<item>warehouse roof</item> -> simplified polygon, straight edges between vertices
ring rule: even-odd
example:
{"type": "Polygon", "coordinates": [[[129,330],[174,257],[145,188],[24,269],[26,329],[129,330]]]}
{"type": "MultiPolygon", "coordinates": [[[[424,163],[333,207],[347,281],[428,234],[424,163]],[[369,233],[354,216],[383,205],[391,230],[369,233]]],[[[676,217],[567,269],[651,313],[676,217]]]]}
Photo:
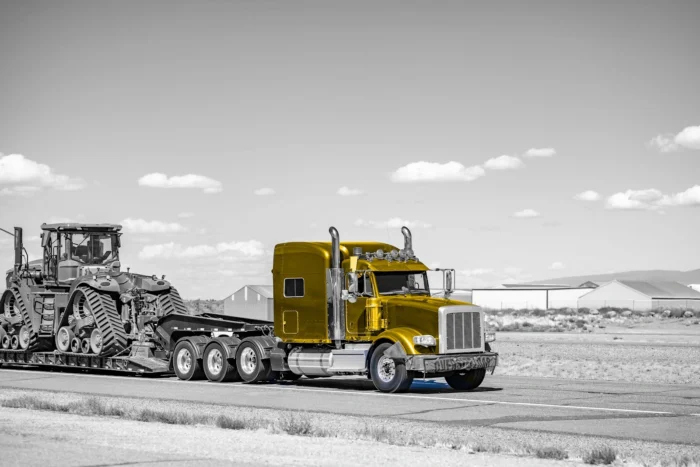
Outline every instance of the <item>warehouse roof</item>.
{"type": "Polygon", "coordinates": [[[247,287],[256,292],[262,296],[266,298],[273,298],[273,286],[269,285],[248,285],[244,286],[247,287]]]}
{"type": "Polygon", "coordinates": [[[700,292],[696,291],[689,287],[677,282],[667,281],[641,281],[619,280],[617,282],[633,289],[653,299],[700,299],[700,292]]]}

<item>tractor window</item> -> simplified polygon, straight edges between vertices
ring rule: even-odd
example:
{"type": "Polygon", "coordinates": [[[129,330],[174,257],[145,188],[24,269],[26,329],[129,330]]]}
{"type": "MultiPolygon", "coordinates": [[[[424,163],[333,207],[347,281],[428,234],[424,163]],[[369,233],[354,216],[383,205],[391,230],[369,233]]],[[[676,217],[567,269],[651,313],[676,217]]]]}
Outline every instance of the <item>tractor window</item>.
{"type": "Polygon", "coordinates": [[[84,264],[104,264],[117,259],[116,239],[114,235],[102,234],[72,233],[71,258],[84,264]]]}
{"type": "Polygon", "coordinates": [[[57,231],[47,231],[43,233],[48,236],[44,251],[44,263],[46,267],[46,275],[49,277],[56,277],[57,273],[57,260],[59,253],[59,244],[57,231]]]}

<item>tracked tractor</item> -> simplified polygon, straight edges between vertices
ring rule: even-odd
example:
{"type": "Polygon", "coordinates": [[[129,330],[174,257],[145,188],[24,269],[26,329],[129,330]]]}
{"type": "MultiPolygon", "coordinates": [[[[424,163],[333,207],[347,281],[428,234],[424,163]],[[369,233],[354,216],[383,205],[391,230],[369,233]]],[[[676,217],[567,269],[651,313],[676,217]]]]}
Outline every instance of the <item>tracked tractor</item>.
{"type": "Polygon", "coordinates": [[[41,238],[44,258],[29,262],[23,244],[23,230],[18,227],[14,228],[15,254],[14,267],[6,273],[6,290],[0,299],[0,344],[3,349],[24,350],[28,352],[41,352],[52,351],[56,354],[86,355],[104,357],[128,354],[133,344],[151,345],[157,322],[161,317],[174,313],[187,314],[187,309],[177,291],[166,279],[122,271],[119,255],[121,226],[108,224],[43,224],[41,238]]]}

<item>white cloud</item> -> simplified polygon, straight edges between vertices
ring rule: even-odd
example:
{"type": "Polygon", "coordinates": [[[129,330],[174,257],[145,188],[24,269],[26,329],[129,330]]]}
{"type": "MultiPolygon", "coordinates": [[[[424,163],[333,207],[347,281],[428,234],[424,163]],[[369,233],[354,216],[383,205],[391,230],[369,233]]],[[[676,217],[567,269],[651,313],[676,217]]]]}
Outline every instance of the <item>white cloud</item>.
{"type": "Polygon", "coordinates": [[[666,153],[675,151],[679,149],[679,146],[675,143],[674,138],[672,134],[666,134],[662,135],[658,135],[651,139],[648,143],[648,145],[656,148],[661,152],[666,153]]]}
{"type": "Polygon", "coordinates": [[[557,154],[555,148],[531,148],[524,153],[524,156],[529,157],[551,157],[557,154]]]}
{"type": "Polygon", "coordinates": [[[223,190],[223,186],[221,182],[202,175],[190,174],[179,176],[168,177],[167,175],[160,173],[152,173],[141,177],[138,181],[138,185],[159,188],[189,188],[202,189],[204,193],[210,194],[214,193],[218,193],[223,190]]]}
{"type": "Polygon", "coordinates": [[[158,259],[189,259],[217,257],[223,253],[237,253],[245,257],[253,258],[261,256],[264,254],[263,244],[256,240],[250,240],[239,242],[219,243],[215,245],[206,245],[184,246],[180,244],[172,242],[163,244],[149,245],[143,247],[138,256],[143,260],[158,259]]]}
{"type": "Polygon", "coordinates": [[[42,164],[26,158],[19,154],[12,154],[4,156],[0,152],[0,185],[10,185],[0,190],[0,195],[18,195],[27,196],[44,188],[50,188],[65,191],[71,191],[82,190],[85,186],[85,182],[81,179],[55,173],[48,165],[42,164]]]}
{"type": "Polygon", "coordinates": [[[682,192],[671,195],[665,195],[659,200],[658,204],[664,206],[700,206],[700,185],[696,185],[682,192]]]}
{"type": "Polygon", "coordinates": [[[684,129],[675,136],[675,142],[680,145],[687,148],[692,149],[700,149],[700,126],[689,126],[684,129]]]}
{"type": "Polygon", "coordinates": [[[358,189],[352,189],[346,186],[342,186],[344,187],[339,188],[337,192],[337,194],[338,194],[342,196],[355,196],[363,194],[363,191],[362,191],[358,189]]]}
{"type": "Polygon", "coordinates": [[[430,228],[431,224],[426,223],[419,221],[413,221],[405,220],[395,217],[384,221],[377,221],[358,219],[355,221],[355,225],[361,227],[369,227],[381,229],[390,228],[400,228],[404,226],[411,228],[430,228]]]}
{"type": "Polygon", "coordinates": [[[524,166],[522,160],[517,157],[510,156],[506,155],[503,155],[498,157],[487,160],[484,164],[484,168],[492,170],[503,170],[516,169],[520,168],[524,166]]]}
{"type": "Polygon", "coordinates": [[[264,196],[273,195],[276,193],[274,189],[270,188],[260,188],[255,190],[254,189],[254,194],[260,196],[264,196]]]}
{"type": "Polygon", "coordinates": [[[524,209],[524,210],[514,213],[513,216],[517,218],[532,218],[539,217],[540,213],[532,209],[524,209]]]}
{"type": "Polygon", "coordinates": [[[423,182],[454,181],[471,181],[476,179],[485,175],[485,170],[480,166],[465,167],[462,163],[452,161],[445,163],[437,163],[421,161],[419,162],[409,163],[408,165],[401,167],[391,174],[391,181],[400,183],[423,182]]]}
{"type": "Polygon", "coordinates": [[[614,194],[607,199],[606,208],[616,210],[653,210],[658,208],[657,202],[663,198],[663,193],[656,189],[647,189],[643,190],[629,190],[614,194]]]}
{"type": "Polygon", "coordinates": [[[126,231],[133,233],[173,233],[182,232],[186,230],[180,223],[168,223],[155,220],[151,221],[147,221],[143,219],[136,219],[128,218],[121,221],[121,224],[126,231]]]}
{"type": "Polygon", "coordinates": [[[561,262],[555,262],[551,264],[550,269],[553,270],[560,270],[565,268],[564,264],[561,262]]]}
{"type": "Polygon", "coordinates": [[[651,139],[648,144],[653,147],[657,148],[661,152],[666,153],[675,151],[682,148],[693,149],[700,149],[700,126],[688,126],[675,135],[669,133],[658,135],[651,139]]]}
{"type": "Polygon", "coordinates": [[[586,190],[588,191],[581,192],[574,196],[574,199],[584,201],[596,201],[600,199],[601,198],[600,194],[596,192],[591,190],[586,190]]]}
{"type": "Polygon", "coordinates": [[[195,215],[194,213],[190,212],[182,212],[178,214],[178,218],[184,219],[194,217],[195,215]]]}

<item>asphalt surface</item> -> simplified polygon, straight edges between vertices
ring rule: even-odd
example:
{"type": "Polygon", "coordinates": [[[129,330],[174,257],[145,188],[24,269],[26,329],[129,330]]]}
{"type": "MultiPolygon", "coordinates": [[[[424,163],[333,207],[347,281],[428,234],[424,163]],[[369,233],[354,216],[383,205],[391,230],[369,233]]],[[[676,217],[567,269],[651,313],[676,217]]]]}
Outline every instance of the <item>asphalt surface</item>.
{"type": "Polygon", "coordinates": [[[385,394],[377,392],[369,380],[355,377],[307,379],[287,383],[247,385],[239,383],[213,383],[205,381],[180,381],[173,377],[161,378],[84,374],[10,368],[0,368],[0,388],[7,388],[73,392],[98,395],[175,400],[225,405],[397,418],[446,424],[487,426],[508,429],[531,430],[700,446],[700,385],[667,385],[522,377],[488,376],[480,388],[470,392],[458,392],[451,389],[441,380],[416,380],[408,394],[385,394]]]}

